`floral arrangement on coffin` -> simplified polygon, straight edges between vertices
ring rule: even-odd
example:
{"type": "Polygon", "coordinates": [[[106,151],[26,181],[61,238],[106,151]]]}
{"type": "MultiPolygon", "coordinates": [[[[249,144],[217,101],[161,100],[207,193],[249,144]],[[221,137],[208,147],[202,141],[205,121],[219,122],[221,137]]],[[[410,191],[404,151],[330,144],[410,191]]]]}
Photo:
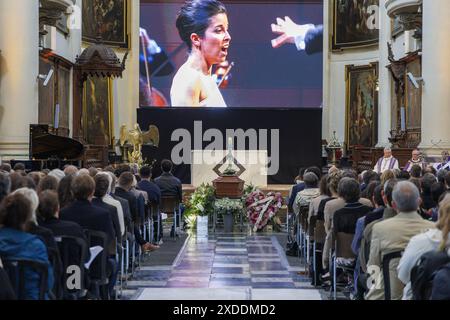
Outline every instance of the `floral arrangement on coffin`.
{"type": "Polygon", "coordinates": [[[237,215],[243,208],[242,202],[239,200],[232,200],[228,198],[224,198],[216,200],[214,205],[217,212],[221,214],[228,214],[230,213],[234,215],[237,215]]]}
{"type": "Polygon", "coordinates": [[[185,215],[186,217],[193,216],[208,216],[214,212],[214,199],[215,201],[214,193],[215,191],[213,186],[209,184],[203,184],[199,186],[191,196],[185,205],[186,206],[185,215]]]}
{"type": "Polygon", "coordinates": [[[256,190],[248,195],[245,203],[247,210],[247,215],[250,222],[253,226],[253,231],[255,232],[264,228],[272,218],[276,215],[278,211],[283,205],[283,198],[281,193],[270,192],[266,195],[262,192],[260,190],[256,190]]]}

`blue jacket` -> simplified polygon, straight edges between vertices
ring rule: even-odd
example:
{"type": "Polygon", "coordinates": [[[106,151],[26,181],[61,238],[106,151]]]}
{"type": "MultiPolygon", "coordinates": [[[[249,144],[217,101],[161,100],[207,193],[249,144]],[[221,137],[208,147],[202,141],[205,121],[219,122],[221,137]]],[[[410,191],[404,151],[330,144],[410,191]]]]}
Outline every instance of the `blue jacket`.
{"type": "Polygon", "coordinates": [[[138,184],[138,188],[143,191],[146,191],[148,195],[148,199],[153,203],[158,204],[160,203],[161,195],[161,191],[159,187],[153,182],[146,180],[141,180],[138,184]]]}
{"type": "MultiPolygon", "coordinates": [[[[37,236],[17,230],[8,228],[0,228],[0,256],[5,260],[31,260],[47,264],[48,268],[48,280],[47,293],[53,286],[54,281],[53,276],[53,271],[48,259],[47,249],[42,241],[37,236]]],[[[39,299],[39,277],[37,273],[31,270],[25,270],[25,299],[30,300],[35,300],[39,299]]]]}

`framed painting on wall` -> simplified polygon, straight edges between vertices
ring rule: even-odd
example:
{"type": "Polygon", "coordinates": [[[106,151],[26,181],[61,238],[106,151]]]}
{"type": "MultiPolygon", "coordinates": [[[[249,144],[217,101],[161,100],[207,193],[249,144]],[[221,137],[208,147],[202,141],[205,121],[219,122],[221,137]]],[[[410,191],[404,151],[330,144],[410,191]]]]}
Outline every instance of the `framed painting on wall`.
{"type": "Polygon", "coordinates": [[[368,65],[360,66],[350,65],[346,66],[346,144],[349,148],[354,146],[373,147],[376,145],[378,138],[378,93],[377,89],[378,83],[378,63],[372,63],[368,65]]]}
{"type": "Polygon", "coordinates": [[[82,38],[84,42],[91,43],[95,43],[97,38],[100,37],[105,45],[115,47],[128,48],[129,44],[128,37],[128,21],[127,17],[128,13],[128,0],[116,0],[112,1],[106,0],[93,0],[91,1],[83,1],[82,8],[82,38]]]}
{"type": "Polygon", "coordinates": [[[349,48],[357,48],[375,45],[378,44],[379,39],[378,16],[379,0],[354,1],[352,0],[333,0],[333,26],[332,43],[331,47],[333,51],[340,51],[349,48]]]}
{"type": "Polygon", "coordinates": [[[89,77],[85,82],[83,104],[83,124],[84,136],[86,139],[88,144],[97,145],[113,145],[113,139],[112,88],[112,80],[108,78],[89,77]]]}

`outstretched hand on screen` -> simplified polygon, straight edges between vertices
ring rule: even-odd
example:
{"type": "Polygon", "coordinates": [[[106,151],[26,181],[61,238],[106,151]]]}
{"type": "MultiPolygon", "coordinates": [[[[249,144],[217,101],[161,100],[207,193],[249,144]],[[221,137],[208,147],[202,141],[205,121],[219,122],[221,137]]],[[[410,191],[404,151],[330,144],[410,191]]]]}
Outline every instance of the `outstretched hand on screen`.
{"type": "Polygon", "coordinates": [[[282,46],[287,43],[295,44],[300,51],[305,49],[304,39],[309,30],[315,27],[313,24],[309,24],[299,25],[294,23],[287,15],[284,20],[280,18],[277,18],[277,24],[271,24],[272,32],[280,36],[272,40],[272,48],[278,48],[282,46]]]}

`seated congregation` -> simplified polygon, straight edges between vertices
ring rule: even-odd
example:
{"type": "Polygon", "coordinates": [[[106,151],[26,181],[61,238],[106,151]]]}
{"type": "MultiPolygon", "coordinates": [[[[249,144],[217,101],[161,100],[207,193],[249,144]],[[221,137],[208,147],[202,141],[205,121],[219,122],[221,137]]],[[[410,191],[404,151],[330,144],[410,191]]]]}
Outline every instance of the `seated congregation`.
{"type": "MultiPolygon", "coordinates": [[[[168,159],[161,164],[163,174],[152,181],[150,167],[143,166],[138,174],[133,172],[129,166],[81,169],[71,166],[64,167],[64,171],[58,169],[26,173],[24,165],[18,162],[12,170],[10,164],[3,164],[0,168],[0,300],[9,299],[29,300],[92,299],[108,300],[117,298],[119,289],[123,289],[123,282],[131,277],[144,254],[159,249],[162,243],[163,227],[159,206],[167,200],[180,204],[182,197],[181,181],[171,174],[172,164],[168,159]]],[[[171,236],[177,237],[177,227],[172,226],[171,236]]]]}
{"type": "Polygon", "coordinates": [[[414,164],[407,170],[386,167],[378,173],[374,170],[363,171],[359,176],[353,169],[339,169],[334,166],[329,169],[327,174],[322,176],[322,171],[315,167],[301,169],[288,199],[288,242],[286,254],[299,257],[307,269],[306,274],[310,274],[312,284],[327,291],[330,299],[379,300],[407,300],[450,299],[450,171],[443,169],[436,171],[433,167],[414,164]]]}

